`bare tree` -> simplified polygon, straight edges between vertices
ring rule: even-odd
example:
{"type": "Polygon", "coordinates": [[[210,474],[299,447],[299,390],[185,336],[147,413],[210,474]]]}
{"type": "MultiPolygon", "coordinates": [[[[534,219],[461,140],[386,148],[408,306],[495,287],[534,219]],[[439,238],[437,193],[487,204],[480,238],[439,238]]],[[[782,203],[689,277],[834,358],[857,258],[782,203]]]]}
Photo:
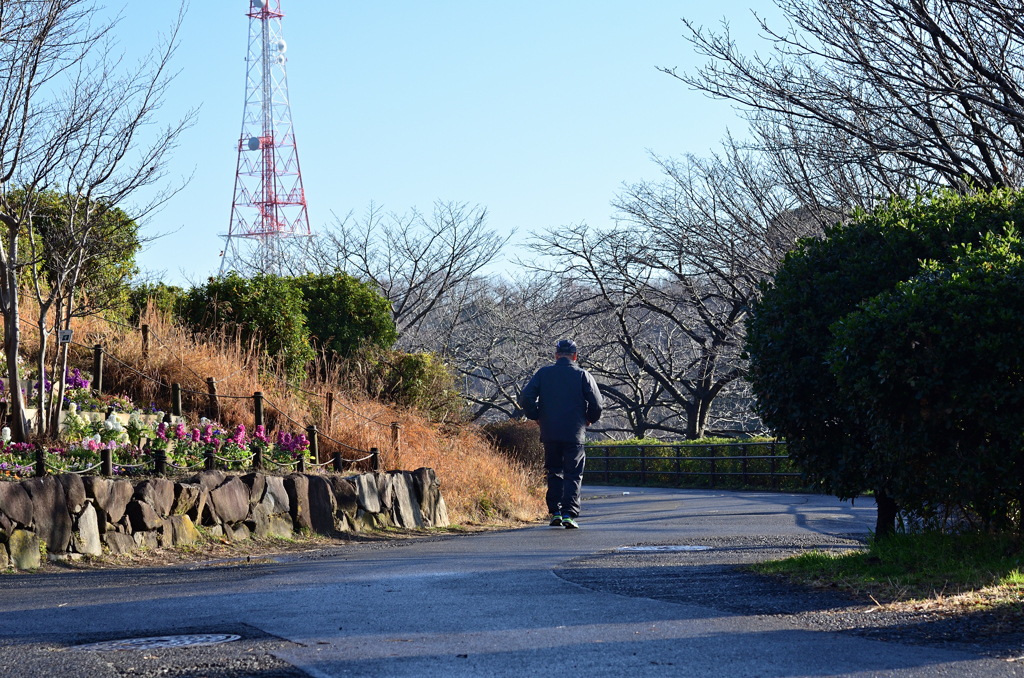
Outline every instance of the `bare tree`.
{"type": "Polygon", "coordinates": [[[576,326],[589,325],[605,336],[602,349],[592,358],[594,367],[604,373],[606,394],[621,407],[634,432],[661,430],[700,438],[712,419],[713,403],[747,373],[741,356],[745,319],[764,279],[770,278],[776,266],[798,237],[818,232],[824,215],[813,215],[779,187],[774,174],[753,156],[743,154],[729,145],[726,154],[705,159],[689,157],[680,162],[656,159],[665,174],[665,180],[626,186],[614,203],[620,217],[616,228],[599,230],[582,225],[554,230],[535,236],[530,248],[542,257],[531,265],[583,291],[572,311],[576,326]],[[685,416],[685,429],[673,423],[685,416]]]}
{"type": "Polygon", "coordinates": [[[562,310],[573,297],[565,291],[550,285],[545,278],[527,276],[509,279],[480,279],[475,286],[475,294],[459,306],[454,304],[446,307],[449,313],[457,313],[459,317],[433,321],[430,326],[453,329],[449,334],[420,332],[420,342],[443,355],[464,380],[464,395],[473,406],[472,420],[492,419],[496,416],[517,419],[523,415],[518,403],[519,393],[539,367],[551,361],[555,341],[567,330],[562,310]]]}
{"type": "Polygon", "coordinates": [[[730,36],[727,24],[717,34],[686,21],[692,45],[711,62],[693,74],[662,69],[693,87],[740,104],[760,136],[760,147],[770,153],[789,154],[789,178],[802,177],[803,186],[811,186],[820,168],[831,182],[836,176],[826,168],[860,167],[891,193],[907,185],[1019,186],[1024,175],[1024,77],[1022,50],[1024,46],[1024,3],[980,0],[776,0],[790,27],[778,33],[761,19],[762,33],[773,47],[771,57],[745,56],[730,36]]]}
{"type": "MultiPolygon", "coordinates": [[[[166,202],[181,187],[160,189],[143,205],[132,205],[132,217],[118,208],[144,188],[163,181],[167,161],[183,132],[195,121],[195,110],[160,131],[151,143],[139,144],[140,132],[152,125],[174,75],[168,70],[185,12],[184,4],[166,39],[133,69],[125,71],[107,43],[94,60],[81,64],[65,89],[58,108],[66,119],[78,119],[78,130],[67,140],[60,160],[48,180],[57,187],[58,207],[46,232],[40,234],[33,219],[28,219],[28,233],[33,255],[29,270],[38,308],[37,326],[40,346],[39,367],[40,382],[45,382],[48,341],[54,329],[69,328],[73,317],[107,310],[135,272],[133,267],[118,265],[131,260],[142,243],[136,223],[166,202]]],[[[56,429],[65,388],[62,376],[67,368],[68,345],[63,345],[55,355],[52,373],[58,390],[51,409],[45,388],[39,388],[39,435],[45,434],[49,424],[56,429]]]]}
{"type": "Polygon", "coordinates": [[[0,3],[0,95],[0,221],[6,228],[5,237],[0,242],[0,310],[4,317],[4,345],[10,382],[12,432],[16,439],[23,440],[27,434],[17,361],[21,334],[20,285],[24,267],[35,262],[25,256],[19,243],[36,208],[37,195],[62,161],[65,152],[82,129],[84,122],[78,115],[68,115],[60,94],[60,78],[80,67],[112,28],[112,23],[93,25],[94,6],[86,0],[23,1],[0,3]],[[12,187],[18,187],[19,200],[12,200],[12,187]]]}

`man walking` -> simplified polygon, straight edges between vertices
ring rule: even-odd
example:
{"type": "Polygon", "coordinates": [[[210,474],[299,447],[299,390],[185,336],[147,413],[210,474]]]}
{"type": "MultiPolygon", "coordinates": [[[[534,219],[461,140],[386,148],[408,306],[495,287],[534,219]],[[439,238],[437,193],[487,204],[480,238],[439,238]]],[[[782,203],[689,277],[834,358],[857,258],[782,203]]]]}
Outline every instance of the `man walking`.
{"type": "Polygon", "coordinates": [[[580,511],[580,492],[585,463],[585,428],[600,419],[603,403],[597,384],[590,373],[576,365],[577,347],[573,341],[564,339],[557,342],[555,354],[556,363],[539,369],[519,396],[519,405],[530,420],[539,420],[541,437],[545,450],[545,468],[547,472],[547,505],[552,516],[550,525],[574,529],[579,527],[576,521],[580,511]]]}

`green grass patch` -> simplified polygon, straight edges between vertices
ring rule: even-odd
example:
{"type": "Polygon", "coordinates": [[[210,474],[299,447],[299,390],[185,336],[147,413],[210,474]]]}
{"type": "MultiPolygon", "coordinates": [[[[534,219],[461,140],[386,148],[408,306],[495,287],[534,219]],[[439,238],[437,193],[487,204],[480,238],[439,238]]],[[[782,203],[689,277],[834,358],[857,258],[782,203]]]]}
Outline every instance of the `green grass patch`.
{"type": "Polygon", "coordinates": [[[1016,604],[1020,604],[1020,587],[1024,585],[1024,576],[1021,572],[1021,543],[1013,536],[975,533],[956,535],[929,532],[917,534],[899,534],[880,541],[872,541],[866,550],[834,554],[815,551],[784,559],[754,565],[750,568],[757,573],[781,576],[798,583],[822,587],[835,587],[885,603],[950,596],[1002,587],[1016,604]]]}

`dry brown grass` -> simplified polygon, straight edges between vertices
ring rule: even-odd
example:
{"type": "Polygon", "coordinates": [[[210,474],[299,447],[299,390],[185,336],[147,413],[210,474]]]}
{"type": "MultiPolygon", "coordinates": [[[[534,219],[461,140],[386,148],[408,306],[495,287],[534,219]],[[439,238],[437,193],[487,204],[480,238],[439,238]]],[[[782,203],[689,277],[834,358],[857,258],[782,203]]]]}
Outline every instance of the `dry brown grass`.
{"type": "MultiPolygon", "coordinates": [[[[94,317],[79,319],[73,323],[75,342],[69,364],[87,371],[92,371],[92,344],[103,344],[107,355],[104,372],[104,392],[129,394],[138,405],[153,403],[165,411],[170,409],[170,384],[179,383],[183,389],[183,410],[193,422],[208,413],[207,377],[214,377],[218,394],[243,398],[220,398],[219,422],[228,427],[243,423],[250,430],[254,421],[252,393],[260,390],[266,398],[265,415],[268,433],[279,429],[297,432],[312,424],[344,445],[320,437],[321,461],[327,461],[336,450],[349,460],[364,456],[359,450],[380,449],[386,470],[432,467],[437,472],[453,523],[533,521],[545,512],[539,478],[514,465],[494,449],[476,428],[435,425],[413,411],[397,409],[353,394],[338,391],[328,368],[326,377],[308,378],[295,390],[279,376],[258,365],[258,348],[223,335],[197,336],[158,313],[147,311],[142,321],[150,327],[151,339],[147,358],[143,357],[141,331],[94,317]],[[335,391],[333,415],[327,422],[326,393],[335,391]],[[401,425],[399,449],[392,444],[392,421],[401,425]]],[[[25,355],[38,355],[38,345],[30,328],[25,327],[25,355]]]]}

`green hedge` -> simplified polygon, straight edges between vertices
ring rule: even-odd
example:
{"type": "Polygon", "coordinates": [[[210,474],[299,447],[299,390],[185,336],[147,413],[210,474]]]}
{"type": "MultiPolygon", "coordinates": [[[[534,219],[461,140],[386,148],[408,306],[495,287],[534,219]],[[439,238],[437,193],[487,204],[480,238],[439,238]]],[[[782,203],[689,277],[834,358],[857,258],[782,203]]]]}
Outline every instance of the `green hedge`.
{"type": "MultiPolygon", "coordinates": [[[[712,488],[710,457],[714,457],[714,487],[722,489],[772,488],[792,490],[805,489],[806,482],[800,477],[775,477],[753,475],[759,473],[771,473],[772,459],[729,459],[725,457],[752,457],[771,456],[773,450],[778,457],[786,454],[786,444],[766,438],[756,438],[744,441],[740,446],[735,439],[721,438],[706,438],[700,440],[669,443],[653,440],[607,441],[587,443],[588,457],[586,479],[587,484],[640,485],[698,488],[712,488]],[[677,473],[687,473],[695,475],[674,475],[677,473]]],[[[774,463],[775,473],[798,473],[789,459],[777,459],[774,463]]]]}

